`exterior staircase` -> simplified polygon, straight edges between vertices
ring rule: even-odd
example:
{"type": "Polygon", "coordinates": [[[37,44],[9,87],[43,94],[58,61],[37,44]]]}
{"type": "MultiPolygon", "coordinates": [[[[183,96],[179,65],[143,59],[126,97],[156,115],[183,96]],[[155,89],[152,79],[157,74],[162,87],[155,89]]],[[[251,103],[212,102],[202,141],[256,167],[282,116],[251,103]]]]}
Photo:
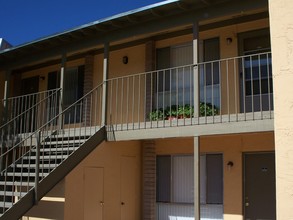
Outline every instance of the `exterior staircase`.
{"type": "MultiPolygon", "coordinates": [[[[16,130],[18,116],[0,128],[1,135],[0,176],[0,220],[8,220],[19,219],[43,197],[93,150],[106,139],[106,129],[98,120],[101,113],[101,99],[102,85],[97,87],[73,104],[60,113],[51,118],[45,123],[38,126],[33,132],[22,133],[10,132],[16,130]]],[[[34,106],[35,117],[39,115],[38,108],[34,106]]],[[[37,117],[33,120],[37,122],[37,117]]]]}

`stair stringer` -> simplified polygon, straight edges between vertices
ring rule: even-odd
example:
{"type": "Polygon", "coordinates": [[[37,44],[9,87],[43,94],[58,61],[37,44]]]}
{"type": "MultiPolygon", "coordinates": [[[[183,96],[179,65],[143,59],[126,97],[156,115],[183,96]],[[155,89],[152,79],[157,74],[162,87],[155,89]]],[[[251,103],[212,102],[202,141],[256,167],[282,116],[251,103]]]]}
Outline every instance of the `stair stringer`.
{"type": "Polygon", "coordinates": [[[39,183],[37,196],[35,193],[34,187],[22,198],[16,203],[0,217],[0,220],[16,220],[20,218],[28,211],[52,189],[56,185],[71,171],[97,147],[104,141],[106,140],[106,130],[105,125],[97,132],[86,141],[73,153],[66,159],[61,163],[47,176],[39,183]]]}

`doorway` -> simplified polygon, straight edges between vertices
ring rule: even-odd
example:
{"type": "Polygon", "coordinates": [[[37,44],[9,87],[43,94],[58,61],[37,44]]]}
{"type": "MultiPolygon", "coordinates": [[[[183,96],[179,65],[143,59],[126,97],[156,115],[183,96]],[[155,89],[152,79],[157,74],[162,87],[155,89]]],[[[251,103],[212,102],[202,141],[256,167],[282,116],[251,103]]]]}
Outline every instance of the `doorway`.
{"type": "Polygon", "coordinates": [[[19,119],[19,124],[18,122],[19,128],[19,133],[22,133],[31,132],[35,130],[37,125],[37,117],[36,119],[37,111],[37,107],[35,106],[38,101],[38,95],[36,94],[39,90],[39,76],[35,76],[33,77],[25,78],[21,80],[21,98],[17,99],[16,107],[13,109],[20,110],[15,116],[16,116],[21,113],[21,117],[17,118],[19,119]]]}
{"type": "Polygon", "coordinates": [[[137,219],[137,215],[138,205],[136,190],[137,188],[136,181],[135,177],[137,176],[136,157],[132,156],[121,156],[121,196],[121,202],[120,200],[121,208],[121,220],[133,220],[137,219]]]}
{"type": "Polygon", "coordinates": [[[93,219],[98,220],[103,220],[104,196],[103,192],[104,188],[104,177],[103,179],[104,172],[103,168],[93,167],[86,167],[84,170],[84,220],[91,220],[93,219]]]}
{"type": "Polygon", "coordinates": [[[244,220],[272,220],[276,219],[276,203],[275,180],[275,154],[270,152],[271,153],[262,153],[244,154],[244,202],[243,200],[244,208],[244,220]]]}

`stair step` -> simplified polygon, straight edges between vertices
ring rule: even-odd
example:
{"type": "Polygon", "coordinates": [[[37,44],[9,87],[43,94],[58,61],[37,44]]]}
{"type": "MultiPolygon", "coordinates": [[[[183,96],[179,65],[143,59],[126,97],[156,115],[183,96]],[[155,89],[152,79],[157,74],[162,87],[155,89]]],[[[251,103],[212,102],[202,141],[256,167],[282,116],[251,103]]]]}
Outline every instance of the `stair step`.
{"type": "MultiPolygon", "coordinates": [[[[42,160],[50,160],[61,159],[65,159],[69,156],[67,155],[43,155],[45,156],[41,155],[40,158],[42,160]]],[[[34,160],[38,157],[34,156],[25,156],[24,155],[23,160],[34,160]]]]}
{"type": "MultiPolygon", "coordinates": [[[[39,168],[42,169],[52,169],[56,167],[57,165],[54,163],[50,163],[52,164],[41,164],[39,168]]],[[[16,167],[19,168],[32,168],[30,169],[36,168],[36,164],[16,164],[16,167]]]]}
{"type": "Polygon", "coordinates": [[[4,182],[6,181],[0,181],[0,186],[6,186],[4,185],[9,186],[24,186],[22,187],[30,186],[34,186],[35,183],[33,182],[22,182],[16,181],[12,182],[14,181],[10,181],[4,182]]]}
{"type": "MultiPolygon", "coordinates": [[[[9,176],[14,177],[12,176],[19,177],[35,177],[35,172],[30,173],[22,172],[24,173],[17,172],[13,173],[15,172],[7,172],[7,176],[9,176]]],[[[48,175],[50,173],[41,173],[42,175],[42,177],[44,177],[48,175]]]]}
{"type": "MultiPolygon", "coordinates": [[[[46,152],[54,150],[52,151],[54,151],[58,150],[56,151],[62,151],[73,150],[77,150],[75,149],[79,148],[79,145],[74,146],[76,147],[72,146],[68,147],[67,145],[65,146],[57,146],[59,147],[53,146],[49,147],[49,146],[44,148],[43,146],[40,150],[42,152],[46,152]]],[[[36,151],[36,149],[31,150],[34,151],[36,151]]]]}
{"type": "Polygon", "coordinates": [[[18,196],[22,196],[22,197],[28,192],[18,192],[12,191],[14,192],[10,191],[7,191],[3,192],[5,191],[0,191],[0,196],[5,196],[3,195],[11,197],[18,196]]]}
{"type": "MultiPolygon", "coordinates": [[[[3,207],[8,208],[12,207],[13,203],[11,202],[2,202],[1,200],[0,205],[0,207],[3,208],[3,207]]],[[[1,210],[1,209],[0,208],[0,210],[1,210]]]]}
{"type": "Polygon", "coordinates": [[[79,137],[70,139],[64,138],[62,140],[62,136],[61,138],[56,138],[48,139],[44,142],[42,142],[42,146],[43,144],[46,145],[53,145],[70,144],[76,144],[85,142],[88,138],[87,137],[83,138],[85,137],[77,138],[79,137]]]}

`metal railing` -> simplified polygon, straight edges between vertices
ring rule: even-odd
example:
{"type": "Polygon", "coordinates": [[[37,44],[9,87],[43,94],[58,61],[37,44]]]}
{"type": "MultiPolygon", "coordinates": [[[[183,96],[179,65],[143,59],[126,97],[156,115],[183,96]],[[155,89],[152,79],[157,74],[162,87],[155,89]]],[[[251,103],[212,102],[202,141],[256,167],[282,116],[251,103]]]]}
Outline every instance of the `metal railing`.
{"type": "MultiPolygon", "coordinates": [[[[6,100],[3,100],[4,106],[6,109],[6,114],[8,117],[5,116],[5,122],[0,128],[0,147],[1,155],[11,148],[12,148],[24,139],[41,126],[50,120],[50,119],[58,114],[58,109],[60,97],[60,89],[56,89],[38,93],[22,96],[10,98],[6,100]]],[[[0,159],[0,169],[2,164],[0,159]]]]}
{"type": "Polygon", "coordinates": [[[103,126],[101,117],[102,107],[102,85],[99,85],[80,99],[68,107],[61,113],[54,116],[36,130],[23,138],[11,148],[10,148],[0,156],[2,164],[0,184],[0,197],[2,200],[0,213],[4,213],[10,207],[19,200],[24,197],[27,192],[31,190],[37,190],[39,182],[43,179],[61,163],[73,153],[87,140],[99,130],[103,126]],[[57,123],[62,122],[61,126],[57,123]]]}
{"type": "Polygon", "coordinates": [[[110,79],[107,81],[108,89],[108,122],[110,116],[114,130],[129,130],[188,125],[229,122],[238,121],[272,119],[273,115],[273,97],[272,78],[271,53],[269,52],[211,61],[153,71],[132,75],[110,79]],[[198,86],[193,85],[198,82],[198,86]],[[194,100],[199,100],[197,104],[194,100]]]}
{"type": "Polygon", "coordinates": [[[53,117],[58,113],[58,109],[59,105],[61,89],[57,89],[45,91],[38,93],[34,93],[22,96],[14,97],[2,100],[3,106],[3,112],[2,125],[0,126],[0,130],[2,130],[9,126],[15,125],[10,130],[14,134],[25,133],[33,131],[53,117]]]}

